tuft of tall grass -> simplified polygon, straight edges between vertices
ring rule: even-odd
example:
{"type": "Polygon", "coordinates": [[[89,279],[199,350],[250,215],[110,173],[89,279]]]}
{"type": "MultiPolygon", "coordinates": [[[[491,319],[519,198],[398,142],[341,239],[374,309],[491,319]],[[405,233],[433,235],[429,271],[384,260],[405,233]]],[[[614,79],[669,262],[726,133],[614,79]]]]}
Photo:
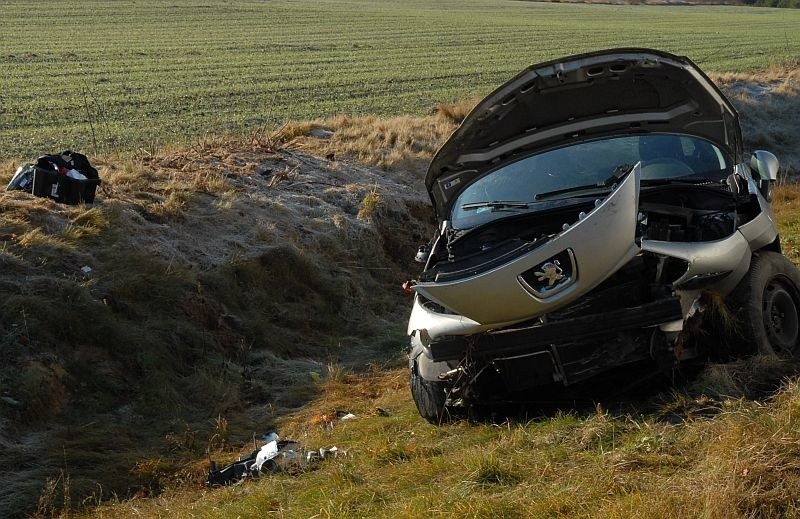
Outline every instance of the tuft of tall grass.
{"type": "MultiPolygon", "coordinates": [[[[312,122],[291,123],[284,126],[281,135],[286,146],[308,151],[323,156],[344,157],[352,157],[365,164],[375,165],[384,170],[405,167],[419,170],[457,126],[454,119],[444,116],[423,117],[419,116],[402,116],[388,119],[384,119],[373,116],[359,117],[340,116],[312,122]],[[323,140],[312,136],[312,130],[322,128],[333,132],[331,138],[323,140]]],[[[451,114],[458,114],[459,106],[468,105],[471,101],[464,101],[444,110],[451,114]]]]}

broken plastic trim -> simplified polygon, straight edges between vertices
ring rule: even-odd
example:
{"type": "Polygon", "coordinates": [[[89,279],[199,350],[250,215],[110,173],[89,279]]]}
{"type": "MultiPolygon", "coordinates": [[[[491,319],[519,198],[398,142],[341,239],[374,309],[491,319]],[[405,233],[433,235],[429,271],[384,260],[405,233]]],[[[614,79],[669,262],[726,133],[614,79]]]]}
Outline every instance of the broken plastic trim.
{"type": "Polygon", "coordinates": [[[701,274],[696,275],[677,286],[676,288],[680,290],[699,290],[713,285],[723,278],[732,273],[731,269],[726,271],[701,274]]]}

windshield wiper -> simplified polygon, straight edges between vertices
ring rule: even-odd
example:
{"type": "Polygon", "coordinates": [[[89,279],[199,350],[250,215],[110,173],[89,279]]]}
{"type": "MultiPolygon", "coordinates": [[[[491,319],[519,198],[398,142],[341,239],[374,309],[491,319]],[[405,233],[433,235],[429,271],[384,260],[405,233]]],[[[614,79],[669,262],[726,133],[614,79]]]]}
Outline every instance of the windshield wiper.
{"type": "Polygon", "coordinates": [[[687,184],[691,185],[706,184],[726,184],[725,180],[716,179],[705,177],[700,177],[685,176],[681,177],[665,178],[645,179],[641,179],[641,184],[644,185],[651,186],[673,184],[687,184]]]}
{"type": "Polygon", "coordinates": [[[542,193],[535,195],[535,200],[544,200],[554,198],[558,198],[566,194],[576,194],[585,191],[587,192],[577,196],[589,196],[609,192],[617,182],[623,178],[634,167],[629,164],[621,164],[615,168],[611,176],[604,180],[598,183],[571,187],[542,193]]]}
{"type": "Polygon", "coordinates": [[[572,194],[576,196],[588,196],[607,193],[611,191],[612,187],[599,184],[587,184],[589,185],[575,186],[568,188],[536,194],[535,198],[537,201],[542,200],[546,200],[555,198],[559,198],[563,195],[568,194],[572,194]]]}
{"type": "Polygon", "coordinates": [[[531,203],[522,201],[487,201],[485,202],[479,202],[464,204],[461,207],[462,210],[469,210],[482,208],[501,209],[527,209],[531,203]]]}

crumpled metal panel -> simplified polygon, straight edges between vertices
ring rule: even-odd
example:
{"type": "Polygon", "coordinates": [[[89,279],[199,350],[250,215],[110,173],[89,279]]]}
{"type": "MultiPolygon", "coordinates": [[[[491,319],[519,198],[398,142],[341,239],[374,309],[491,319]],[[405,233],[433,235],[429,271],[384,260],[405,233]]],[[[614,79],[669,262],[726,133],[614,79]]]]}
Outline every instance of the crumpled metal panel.
{"type": "Polygon", "coordinates": [[[741,232],[737,231],[724,239],[706,242],[671,242],[652,240],[642,240],[642,249],[653,253],[684,260],[688,263],[687,271],[679,278],[672,283],[677,286],[698,275],[705,274],[731,272],[737,269],[743,258],[750,258],[750,248],[748,242],[741,232]]]}
{"type": "Polygon", "coordinates": [[[640,251],[635,239],[640,181],[640,167],[638,163],[633,169],[602,202],[578,222],[566,222],[570,227],[550,239],[548,243],[495,269],[464,279],[448,282],[423,282],[412,287],[416,292],[448,308],[458,314],[483,325],[506,325],[532,318],[565,306],[588,292],[606,279],[640,251]],[[548,271],[548,261],[570,249],[575,265],[574,271],[564,280],[556,280],[568,284],[549,291],[552,295],[545,298],[538,297],[521,283],[520,276],[531,269],[548,271]]]}

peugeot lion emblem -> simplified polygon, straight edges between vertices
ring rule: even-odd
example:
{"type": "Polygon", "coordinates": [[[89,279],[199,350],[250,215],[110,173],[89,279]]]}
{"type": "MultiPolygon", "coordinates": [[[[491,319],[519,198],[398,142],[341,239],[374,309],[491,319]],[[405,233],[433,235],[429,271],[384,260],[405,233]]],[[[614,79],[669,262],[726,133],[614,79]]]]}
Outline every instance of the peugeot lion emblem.
{"type": "Polygon", "coordinates": [[[566,277],[563,273],[563,271],[558,260],[554,260],[553,262],[546,262],[541,267],[541,271],[536,271],[535,274],[539,282],[547,281],[547,286],[551,287],[556,283],[562,280],[566,277]]]}

